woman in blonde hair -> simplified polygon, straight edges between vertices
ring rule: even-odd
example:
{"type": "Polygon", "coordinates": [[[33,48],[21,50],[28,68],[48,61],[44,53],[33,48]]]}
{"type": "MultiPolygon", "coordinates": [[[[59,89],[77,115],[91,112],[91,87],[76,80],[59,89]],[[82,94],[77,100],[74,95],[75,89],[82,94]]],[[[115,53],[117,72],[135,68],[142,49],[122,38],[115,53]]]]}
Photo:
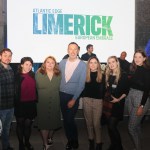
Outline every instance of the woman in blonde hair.
{"type": "Polygon", "coordinates": [[[102,148],[101,128],[100,121],[102,113],[102,100],[104,92],[105,84],[105,80],[103,75],[102,74],[100,63],[97,57],[92,57],[88,60],[87,64],[87,68],[86,79],[85,87],[83,93],[83,109],[86,122],[88,131],[89,145],[89,150],[95,150],[95,142],[96,144],[96,150],[101,150],[102,148]],[[94,138],[95,136],[95,140],[94,138]]]}
{"type": "Polygon", "coordinates": [[[57,63],[54,57],[50,56],[48,57],[47,57],[42,65],[39,69],[36,74],[36,82],[38,94],[37,114],[37,125],[40,130],[43,142],[43,150],[47,150],[48,148],[52,143],[49,143],[48,140],[49,132],[61,127],[61,121],[60,108],[59,89],[61,76],[60,78],[60,72],[58,68],[57,63]]]}
{"type": "Polygon", "coordinates": [[[112,99],[111,103],[113,103],[113,108],[112,106],[111,114],[108,118],[108,123],[107,121],[108,133],[110,138],[111,144],[108,149],[109,150],[123,150],[120,134],[117,128],[119,121],[123,119],[124,107],[125,98],[128,93],[128,88],[129,90],[128,83],[128,78],[126,73],[122,72],[121,71],[119,62],[116,56],[110,56],[107,61],[106,74],[105,73],[106,84],[106,88],[110,91],[112,99]]]}

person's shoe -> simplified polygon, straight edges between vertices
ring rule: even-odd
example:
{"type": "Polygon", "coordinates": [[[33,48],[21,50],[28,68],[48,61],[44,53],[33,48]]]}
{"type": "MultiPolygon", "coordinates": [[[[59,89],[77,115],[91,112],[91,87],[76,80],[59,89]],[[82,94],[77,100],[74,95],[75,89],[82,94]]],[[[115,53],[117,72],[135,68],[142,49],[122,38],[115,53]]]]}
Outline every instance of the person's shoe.
{"type": "Polygon", "coordinates": [[[115,150],[123,150],[123,146],[121,145],[117,145],[115,148],[115,150]]]}
{"type": "Polygon", "coordinates": [[[14,150],[14,148],[10,147],[9,147],[5,150],[14,150]]]}
{"type": "Polygon", "coordinates": [[[78,149],[79,146],[78,141],[79,140],[73,140],[72,143],[72,148],[74,149],[78,149]]]}
{"type": "Polygon", "coordinates": [[[110,145],[108,149],[106,150],[115,150],[115,146],[114,145],[110,145]]]}
{"type": "Polygon", "coordinates": [[[25,148],[24,144],[19,144],[19,150],[25,150],[25,148]]]}
{"type": "Polygon", "coordinates": [[[66,150],[72,150],[72,142],[70,141],[68,141],[66,145],[66,150]]]}
{"type": "Polygon", "coordinates": [[[89,150],[95,150],[95,144],[93,139],[91,139],[93,140],[89,139],[89,150]]]}
{"type": "Polygon", "coordinates": [[[25,148],[26,146],[27,150],[34,150],[33,146],[28,142],[29,143],[25,143],[25,148]]]}
{"type": "Polygon", "coordinates": [[[50,138],[48,140],[48,145],[51,146],[53,145],[53,140],[54,139],[50,138]]]}
{"type": "Polygon", "coordinates": [[[43,145],[43,150],[48,150],[50,146],[48,145],[43,145]]]}
{"type": "Polygon", "coordinates": [[[102,150],[102,144],[104,143],[97,143],[96,145],[96,149],[94,150],[102,150]]]}

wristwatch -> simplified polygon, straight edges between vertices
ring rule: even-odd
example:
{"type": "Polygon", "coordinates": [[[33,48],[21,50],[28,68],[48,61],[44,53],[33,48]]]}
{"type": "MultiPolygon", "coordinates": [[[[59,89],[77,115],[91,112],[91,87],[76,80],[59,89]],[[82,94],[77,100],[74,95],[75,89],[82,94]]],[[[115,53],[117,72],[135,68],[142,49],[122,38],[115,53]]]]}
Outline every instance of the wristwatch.
{"type": "Polygon", "coordinates": [[[144,106],[145,105],[141,105],[139,106],[143,108],[144,106]]]}

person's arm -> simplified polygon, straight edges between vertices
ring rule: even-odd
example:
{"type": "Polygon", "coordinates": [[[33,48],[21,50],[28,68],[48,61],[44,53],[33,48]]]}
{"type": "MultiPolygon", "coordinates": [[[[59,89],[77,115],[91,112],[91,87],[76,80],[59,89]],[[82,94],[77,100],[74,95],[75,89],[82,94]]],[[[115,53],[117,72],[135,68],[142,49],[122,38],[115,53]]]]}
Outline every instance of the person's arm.
{"type": "Polygon", "coordinates": [[[141,102],[142,103],[140,104],[144,106],[146,102],[149,95],[150,89],[150,71],[146,71],[148,72],[145,72],[144,81],[144,90],[141,102]]]}
{"type": "Polygon", "coordinates": [[[139,108],[138,106],[137,114],[136,112],[137,116],[141,116],[143,114],[143,110],[144,106],[146,103],[149,95],[150,89],[150,80],[149,75],[150,77],[150,73],[148,70],[145,74],[144,81],[144,90],[141,102],[139,108]]]}
{"type": "Polygon", "coordinates": [[[110,102],[114,103],[119,102],[126,97],[126,94],[122,94],[119,98],[116,98],[112,96],[113,100],[110,102]]]}
{"type": "Polygon", "coordinates": [[[129,84],[128,77],[126,73],[123,73],[121,79],[122,80],[120,84],[121,84],[121,88],[120,86],[121,90],[121,96],[117,98],[112,96],[113,100],[114,101],[110,101],[114,103],[119,102],[122,100],[124,100],[124,98],[128,95],[129,89],[129,84]]]}

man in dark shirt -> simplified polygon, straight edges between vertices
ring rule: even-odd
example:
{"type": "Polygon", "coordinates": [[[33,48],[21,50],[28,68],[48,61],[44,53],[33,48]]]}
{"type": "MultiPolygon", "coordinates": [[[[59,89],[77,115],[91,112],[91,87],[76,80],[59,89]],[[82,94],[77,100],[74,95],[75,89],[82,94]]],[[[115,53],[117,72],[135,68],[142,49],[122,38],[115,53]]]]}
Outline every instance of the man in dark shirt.
{"type": "Polygon", "coordinates": [[[97,55],[93,53],[93,45],[92,44],[88,44],[86,47],[87,52],[81,56],[81,59],[84,61],[88,61],[89,58],[94,56],[95,58],[96,56],[97,55]]]}
{"type": "Polygon", "coordinates": [[[3,128],[1,136],[2,148],[2,150],[12,150],[14,149],[10,147],[9,140],[9,132],[11,123],[13,119],[14,113],[14,73],[12,69],[9,64],[11,61],[12,57],[12,53],[10,49],[4,48],[6,49],[1,50],[0,53],[0,119],[2,123],[2,128],[3,128]]]}
{"type": "Polygon", "coordinates": [[[125,58],[126,58],[127,54],[124,50],[122,53],[121,51],[120,57],[118,59],[120,63],[120,66],[123,71],[127,73],[129,72],[130,64],[125,58]]]}

